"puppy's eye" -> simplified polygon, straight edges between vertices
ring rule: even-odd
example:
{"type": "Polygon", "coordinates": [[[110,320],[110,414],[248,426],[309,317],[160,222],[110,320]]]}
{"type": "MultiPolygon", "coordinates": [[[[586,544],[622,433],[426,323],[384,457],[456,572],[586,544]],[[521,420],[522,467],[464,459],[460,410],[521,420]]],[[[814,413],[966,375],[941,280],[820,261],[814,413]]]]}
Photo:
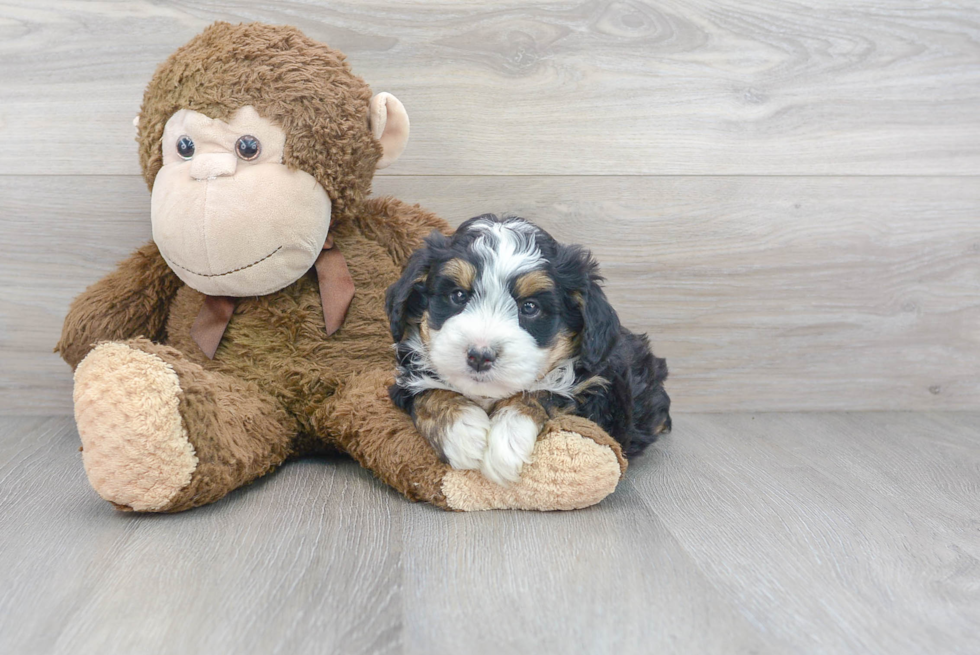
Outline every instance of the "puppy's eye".
{"type": "Polygon", "coordinates": [[[537,316],[541,312],[539,304],[532,300],[526,300],[521,304],[520,313],[524,316],[530,318],[537,316]]]}
{"type": "Polygon", "coordinates": [[[176,149],[179,156],[184,159],[187,160],[191,159],[195,153],[195,145],[192,139],[188,135],[183,135],[177,139],[176,149]]]}
{"type": "Polygon", "coordinates": [[[250,135],[246,135],[239,138],[236,143],[236,154],[242,159],[248,161],[256,159],[259,155],[261,151],[261,144],[256,138],[250,135]]]}
{"type": "Polygon", "coordinates": [[[450,299],[454,304],[458,305],[462,305],[466,303],[468,299],[468,294],[464,291],[460,289],[456,289],[450,293],[450,299]]]}

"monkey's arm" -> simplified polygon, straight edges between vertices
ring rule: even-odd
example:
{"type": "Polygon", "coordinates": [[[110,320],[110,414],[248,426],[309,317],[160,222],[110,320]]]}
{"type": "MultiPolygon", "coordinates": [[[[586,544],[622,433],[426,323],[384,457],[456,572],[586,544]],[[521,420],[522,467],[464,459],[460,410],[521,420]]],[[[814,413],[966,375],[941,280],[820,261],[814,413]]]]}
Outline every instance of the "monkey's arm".
{"type": "Polygon", "coordinates": [[[355,220],[358,228],[369,238],[373,239],[384,247],[398,266],[403,267],[412,253],[422,245],[423,239],[435,229],[449,236],[453,231],[445,220],[422,208],[417,204],[413,206],[391,197],[371,198],[366,204],[366,213],[355,220]]]}
{"type": "Polygon", "coordinates": [[[522,469],[520,481],[505,487],[490,482],[479,471],[451,469],[419,433],[408,414],[394,405],[386,391],[394,379],[390,371],[366,371],[355,374],[312,416],[316,430],[409,499],[426,501],[447,509],[466,510],[507,509],[552,510],[581,508],[597,503],[614,490],[626,465],[618,444],[592,422],[576,416],[564,415],[547,422],[529,463],[522,469]]]}
{"type": "Polygon", "coordinates": [[[118,265],[116,269],[88,288],[72,302],[64,323],[61,338],[54,350],[74,369],[98,341],[119,340],[141,336],[157,342],[162,337],[171,302],[182,283],[165,262],[155,244],[150,241],[118,265]]]}

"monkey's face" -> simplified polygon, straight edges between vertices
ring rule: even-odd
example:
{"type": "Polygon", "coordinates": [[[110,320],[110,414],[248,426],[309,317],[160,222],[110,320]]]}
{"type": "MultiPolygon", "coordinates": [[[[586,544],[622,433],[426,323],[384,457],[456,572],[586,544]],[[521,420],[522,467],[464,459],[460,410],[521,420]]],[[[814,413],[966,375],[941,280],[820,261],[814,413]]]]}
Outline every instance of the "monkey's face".
{"type": "Polygon", "coordinates": [[[325,189],[309,174],[282,164],[286,137],[282,129],[259,115],[251,105],[239,109],[228,121],[216,120],[191,110],[178,110],[166,124],[163,137],[163,165],[153,183],[151,210],[153,238],[166,262],[187,285],[207,295],[246,296],[270,294],[289,285],[308,271],[321,251],[330,225],[331,205],[325,189]]]}

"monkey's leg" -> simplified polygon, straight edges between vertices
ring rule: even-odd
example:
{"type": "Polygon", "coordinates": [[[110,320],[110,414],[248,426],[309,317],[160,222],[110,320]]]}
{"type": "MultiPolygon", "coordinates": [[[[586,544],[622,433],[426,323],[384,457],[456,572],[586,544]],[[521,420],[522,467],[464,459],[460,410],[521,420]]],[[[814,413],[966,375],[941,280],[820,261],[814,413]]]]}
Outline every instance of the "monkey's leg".
{"type": "Polygon", "coordinates": [[[141,339],[99,344],[79,365],[75,374],[74,400],[76,421],[83,446],[83,461],[90,483],[100,495],[120,509],[154,512],[174,512],[216,501],[229,492],[276,468],[287,456],[297,427],[275,399],[254,386],[236,378],[207,370],[187,360],[177,350],[141,339]]]}
{"type": "Polygon", "coordinates": [[[547,423],[532,453],[530,462],[523,467],[520,480],[506,487],[489,481],[476,471],[453,469],[439,460],[435,452],[415,428],[410,417],[393,405],[387,390],[394,378],[389,372],[375,371],[354,376],[333,398],[315,413],[314,422],[321,434],[329,437],[385,482],[412,500],[426,501],[447,509],[461,510],[510,509],[547,510],[583,508],[599,502],[615,489],[625,467],[619,445],[592,422],[573,416],[564,416],[547,423]]]}

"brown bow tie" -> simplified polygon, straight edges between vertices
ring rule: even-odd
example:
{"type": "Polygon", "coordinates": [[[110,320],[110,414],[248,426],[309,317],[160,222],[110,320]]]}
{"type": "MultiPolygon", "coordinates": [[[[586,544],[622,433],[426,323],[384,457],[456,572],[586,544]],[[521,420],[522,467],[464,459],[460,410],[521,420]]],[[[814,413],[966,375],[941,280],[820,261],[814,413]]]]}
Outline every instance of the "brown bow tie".
{"type": "MultiPolygon", "coordinates": [[[[316,273],[327,335],[332,335],[341,327],[354,294],[354,285],[342,253],[334,246],[332,237],[328,236],[323,248],[312,268],[316,273]]],[[[225,296],[205,296],[204,302],[190,331],[190,335],[209,359],[213,358],[234,311],[238,298],[225,296]]]]}

